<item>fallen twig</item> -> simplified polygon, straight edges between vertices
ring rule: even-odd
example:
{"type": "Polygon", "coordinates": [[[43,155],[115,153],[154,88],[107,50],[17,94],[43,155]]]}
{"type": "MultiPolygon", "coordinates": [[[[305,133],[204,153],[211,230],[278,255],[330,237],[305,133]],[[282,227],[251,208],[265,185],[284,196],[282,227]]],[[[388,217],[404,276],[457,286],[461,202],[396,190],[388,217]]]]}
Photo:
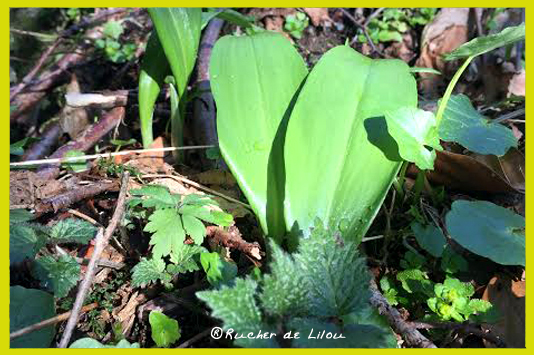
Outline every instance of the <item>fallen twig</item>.
{"type": "MultiPolygon", "coordinates": [[[[100,259],[96,262],[98,267],[106,267],[118,270],[122,269],[125,265],[124,263],[118,262],[114,262],[109,260],[101,259],[100,259]]],[[[78,257],[74,257],[75,261],[79,264],[84,265],[88,265],[90,261],[89,259],[82,258],[78,257]]],[[[64,250],[56,245],[55,247],[59,254],[64,255],[70,255],[64,250]]]]}
{"type": "Polygon", "coordinates": [[[404,320],[398,311],[398,310],[391,306],[380,292],[374,280],[371,280],[370,287],[371,292],[370,303],[377,308],[379,313],[387,318],[389,323],[395,332],[401,335],[408,345],[415,347],[422,348],[438,348],[432,342],[422,335],[419,331],[404,320]]]}
{"type": "Polygon", "coordinates": [[[44,159],[10,163],[10,167],[30,166],[60,163],[78,162],[83,161],[104,158],[109,158],[117,156],[129,155],[134,154],[141,154],[155,152],[165,152],[179,150],[187,150],[206,149],[216,147],[211,145],[206,146],[192,146],[176,147],[154,148],[147,149],[127,150],[119,152],[98,154],[86,155],[74,157],[52,158],[48,159],[44,159]]]}
{"type": "Polygon", "coordinates": [[[88,265],[85,276],[78,290],[72,311],[59,344],[58,348],[66,348],[70,340],[73,331],[78,321],[79,314],[86,296],[93,282],[97,261],[122,218],[125,208],[125,200],[128,189],[129,175],[129,171],[124,171],[121,180],[121,187],[115,210],[111,220],[104,233],[102,228],[99,229],[96,239],[94,250],[88,265]]]}
{"type": "MultiPolygon", "coordinates": [[[[97,143],[108,133],[121,122],[125,113],[124,107],[117,107],[107,113],[96,123],[90,126],[75,140],[69,142],[56,150],[51,156],[51,158],[62,158],[68,152],[72,150],[86,151],[97,143]]],[[[42,166],[37,172],[42,179],[49,179],[57,177],[59,174],[60,168],[59,164],[42,166]]]]}
{"type": "Polygon", "coordinates": [[[21,158],[22,161],[26,161],[35,160],[47,155],[51,150],[53,146],[63,132],[62,126],[58,123],[54,123],[41,134],[40,135],[41,139],[33,144],[26,150],[21,158]]]}
{"type": "Polygon", "coordinates": [[[70,93],[65,95],[67,105],[74,108],[92,108],[109,109],[120,106],[126,106],[128,99],[128,91],[124,90],[119,90],[119,91],[104,93],[70,93]]]}
{"type": "MultiPolygon", "coordinates": [[[[339,8],[342,13],[354,24],[361,29],[365,36],[369,45],[370,45],[373,51],[377,53],[381,56],[383,57],[384,55],[375,45],[369,34],[367,30],[367,25],[363,24],[362,24],[355,19],[353,15],[343,8],[339,8]]],[[[356,37],[352,40],[351,44],[355,42],[356,37]]]]}
{"type": "Polygon", "coordinates": [[[228,232],[220,227],[216,226],[207,226],[206,229],[206,237],[211,238],[218,244],[227,247],[241,251],[241,252],[250,256],[257,260],[261,260],[262,257],[259,244],[256,242],[250,243],[242,239],[241,234],[238,229],[234,226],[229,227],[228,232]]]}
{"type": "Polygon", "coordinates": [[[101,182],[87,186],[81,186],[78,188],[69,190],[66,192],[49,198],[43,199],[34,206],[37,213],[44,213],[61,209],[69,206],[76,202],[99,194],[106,191],[116,191],[118,187],[116,181],[101,181],[101,182]]]}
{"type": "Polygon", "coordinates": [[[496,345],[497,347],[504,348],[506,347],[506,343],[499,337],[491,333],[489,330],[487,331],[482,330],[471,324],[459,323],[445,322],[441,323],[429,322],[412,322],[408,324],[417,329],[445,329],[454,330],[468,334],[472,334],[489,341],[496,345]]]}
{"type": "MultiPolygon", "coordinates": [[[[69,318],[72,312],[71,310],[67,312],[59,315],[29,326],[21,329],[14,332],[10,333],[10,340],[17,338],[24,335],[43,328],[60,322],[65,320],[69,318]]],[[[81,308],[80,313],[81,314],[85,313],[98,307],[98,303],[94,302],[81,308]]]]}

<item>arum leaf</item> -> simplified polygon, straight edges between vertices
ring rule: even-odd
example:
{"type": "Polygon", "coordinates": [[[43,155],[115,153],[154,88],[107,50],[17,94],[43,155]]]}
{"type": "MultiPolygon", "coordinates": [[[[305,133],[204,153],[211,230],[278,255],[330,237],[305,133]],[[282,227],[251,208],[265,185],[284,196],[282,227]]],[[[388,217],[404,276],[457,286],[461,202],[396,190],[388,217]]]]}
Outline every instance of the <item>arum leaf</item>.
{"type": "Polygon", "coordinates": [[[274,236],[282,236],[286,230],[283,221],[283,182],[275,177],[281,173],[275,169],[284,165],[280,158],[275,164],[271,155],[271,147],[281,147],[280,135],[276,144],[277,133],[292,99],[307,73],[304,62],[296,50],[286,38],[276,33],[265,32],[247,36],[226,36],[218,40],[213,49],[210,65],[211,88],[217,105],[217,128],[221,153],[259,219],[264,233],[274,236]],[[270,202],[267,207],[268,198],[270,202]]]}
{"type": "Polygon", "coordinates": [[[506,28],[499,33],[483,37],[476,38],[464,44],[444,57],[448,61],[462,58],[476,56],[486,53],[494,49],[511,44],[524,39],[525,37],[525,22],[520,25],[506,28]]]}
{"type": "Polygon", "coordinates": [[[483,256],[503,265],[525,265],[525,219],[509,210],[486,201],[472,201],[460,200],[453,203],[450,211],[446,217],[447,228],[452,238],[465,248],[476,254],[483,256]]]}
{"type": "Polygon", "coordinates": [[[512,147],[517,147],[517,140],[510,129],[500,124],[491,122],[477,111],[472,105],[468,97],[464,95],[452,95],[448,102],[439,129],[440,138],[445,141],[450,141],[458,143],[469,150],[481,154],[491,154],[499,156],[503,156],[512,147]]]}
{"type": "Polygon", "coordinates": [[[170,71],[169,64],[156,32],[153,30],[148,41],[145,54],[141,65],[141,69],[139,77],[139,113],[141,125],[141,131],[144,147],[148,148],[153,141],[152,124],[154,106],[161,89],[164,83],[164,79],[170,71]]]}
{"type": "Polygon", "coordinates": [[[348,46],[339,46],[331,50],[322,57],[308,77],[299,95],[288,124],[284,149],[286,177],[285,216],[288,229],[296,228],[306,230],[313,225],[316,216],[333,230],[339,229],[346,239],[360,241],[374,218],[400,166],[401,159],[394,139],[388,134],[384,114],[404,106],[416,108],[417,102],[416,82],[407,65],[399,60],[372,60],[358,53],[348,46]]]}
{"type": "Polygon", "coordinates": [[[447,244],[446,240],[442,232],[437,226],[431,225],[424,226],[419,223],[415,222],[410,226],[413,232],[419,245],[425,250],[433,256],[437,258],[441,257],[445,248],[447,244]]]}
{"type": "Polygon", "coordinates": [[[162,47],[170,65],[177,86],[179,98],[181,98],[186,88],[189,77],[193,69],[195,62],[200,39],[201,21],[201,8],[149,8],[148,10],[159,38],[162,47]]]}
{"type": "Polygon", "coordinates": [[[152,311],[149,315],[149,320],[151,327],[151,334],[152,338],[158,347],[168,347],[180,339],[181,335],[180,329],[177,321],[173,319],[168,317],[162,313],[157,311],[152,311]]]}
{"type": "Polygon", "coordinates": [[[393,111],[386,112],[385,116],[387,123],[389,132],[396,141],[399,147],[399,153],[402,158],[408,161],[413,162],[421,169],[432,171],[436,154],[434,150],[429,150],[427,146],[440,150],[441,148],[437,132],[436,123],[433,113],[415,108],[409,108],[403,107],[393,111]]]}
{"type": "MultiPolygon", "coordinates": [[[[51,294],[35,289],[29,289],[19,286],[12,286],[10,289],[10,300],[9,305],[10,313],[10,333],[15,331],[53,317],[56,316],[54,298],[51,294]]],[[[47,348],[50,346],[55,334],[55,327],[52,325],[32,332],[10,341],[10,348],[47,348]]]]}

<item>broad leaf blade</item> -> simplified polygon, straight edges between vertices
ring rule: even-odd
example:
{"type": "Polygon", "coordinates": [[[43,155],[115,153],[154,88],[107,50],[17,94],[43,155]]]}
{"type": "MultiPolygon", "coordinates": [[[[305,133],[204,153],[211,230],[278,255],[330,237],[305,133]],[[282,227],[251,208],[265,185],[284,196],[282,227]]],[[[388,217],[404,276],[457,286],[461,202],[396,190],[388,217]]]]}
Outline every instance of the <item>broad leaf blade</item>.
{"type": "Polygon", "coordinates": [[[177,86],[179,97],[182,97],[185,91],[189,77],[193,69],[195,62],[200,39],[201,23],[201,8],[149,8],[148,10],[158,35],[162,47],[170,65],[177,86]]]}
{"type": "Polygon", "coordinates": [[[163,49],[160,42],[157,34],[153,31],[148,41],[146,51],[141,66],[139,78],[139,113],[141,125],[141,131],[144,147],[148,148],[153,141],[152,124],[153,112],[154,106],[161,89],[164,84],[164,80],[166,76],[170,71],[169,65],[163,49]]]}
{"type": "Polygon", "coordinates": [[[296,228],[306,230],[313,225],[315,217],[319,218],[332,230],[340,229],[344,237],[351,240],[360,241],[376,214],[399,168],[401,159],[396,142],[388,133],[384,113],[402,107],[417,107],[416,83],[406,64],[399,60],[372,60],[343,45],[331,50],[322,57],[308,77],[299,95],[288,124],[285,145],[286,193],[285,216],[288,229],[296,228]]]}
{"type": "Polygon", "coordinates": [[[442,232],[437,226],[431,225],[424,226],[417,222],[413,222],[411,225],[411,228],[414,234],[419,245],[425,250],[433,256],[437,258],[441,257],[447,244],[446,238],[444,236],[442,232]]]}
{"type": "MultiPolygon", "coordinates": [[[[269,165],[271,150],[279,128],[294,95],[308,72],[303,60],[288,40],[279,34],[265,32],[249,36],[236,37],[228,35],[220,39],[214,47],[210,64],[211,87],[217,106],[217,128],[221,152],[223,156],[256,214],[265,233],[274,236],[281,236],[285,231],[282,208],[283,182],[274,177],[281,173],[274,170],[273,166],[284,166],[280,156],[276,164],[269,165]],[[273,210],[267,213],[267,199],[272,200],[273,210]],[[272,217],[272,221],[267,221],[266,214],[272,217]]],[[[284,146],[283,141],[275,143],[280,147],[284,146]]]]}
{"type": "Polygon", "coordinates": [[[464,44],[452,52],[445,56],[445,60],[452,60],[480,55],[497,48],[511,44],[524,39],[525,37],[525,22],[520,25],[506,28],[499,33],[483,37],[476,38],[464,44]]]}
{"type": "Polygon", "coordinates": [[[152,338],[158,347],[162,347],[167,348],[181,338],[181,334],[178,322],[174,319],[173,319],[158,311],[152,311],[149,315],[149,322],[151,326],[151,332],[152,338]]]}
{"type": "Polygon", "coordinates": [[[72,256],[68,255],[62,255],[57,260],[51,256],[45,256],[38,259],[37,258],[34,273],[41,282],[41,286],[54,293],[55,298],[59,299],[67,296],[70,290],[77,284],[80,274],[80,266],[72,256]]]}
{"type": "Polygon", "coordinates": [[[500,124],[491,122],[474,108],[467,96],[461,94],[451,96],[447,104],[439,129],[440,138],[445,141],[454,142],[458,143],[469,150],[483,155],[492,154],[498,156],[503,156],[512,147],[517,147],[517,140],[510,129],[500,124]]]}
{"type": "Polygon", "coordinates": [[[483,256],[503,265],[525,265],[525,220],[522,216],[518,215],[507,209],[486,201],[472,201],[460,200],[453,203],[450,211],[446,217],[447,228],[452,238],[465,248],[476,254],[483,256]]]}

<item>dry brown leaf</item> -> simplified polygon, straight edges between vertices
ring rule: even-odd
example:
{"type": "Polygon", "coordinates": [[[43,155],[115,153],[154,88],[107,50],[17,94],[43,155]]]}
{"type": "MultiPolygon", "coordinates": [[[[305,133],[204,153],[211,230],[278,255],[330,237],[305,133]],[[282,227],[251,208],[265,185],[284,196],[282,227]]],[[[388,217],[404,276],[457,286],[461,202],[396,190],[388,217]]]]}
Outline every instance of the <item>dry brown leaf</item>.
{"type": "Polygon", "coordinates": [[[318,26],[328,26],[330,25],[332,21],[328,13],[328,8],[303,8],[303,9],[310,18],[313,25],[317,27],[318,26]]]}
{"type": "MultiPolygon", "coordinates": [[[[488,329],[496,335],[500,336],[506,343],[508,347],[517,348],[525,348],[525,308],[526,286],[526,281],[514,281],[508,276],[499,275],[491,279],[486,288],[482,298],[483,299],[490,302],[499,312],[502,317],[496,324],[487,324],[482,327],[488,329]]],[[[487,346],[492,348],[492,344],[488,343],[487,346]]]]}
{"type": "Polygon", "coordinates": [[[515,74],[510,81],[509,85],[508,86],[508,97],[513,96],[511,95],[525,97],[525,76],[526,74],[524,69],[520,72],[515,74]]]}
{"type": "MultiPolygon", "coordinates": [[[[445,151],[437,152],[437,156],[434,166],[434,170],[427,172],[427,177],[431,183],[438,185],[443,185],[449,188],[469,192],[476,191],[493,193],[516,192],[521,189],[521,174],[513,170],[514,165],[511,161],[521,158],[515,153],[510,154],[510,158],[501,157],[496,163],[494,161],[488,160],[491,166],[470,156],[453,153],[445,151]]],[[[411,165],[408,171],[409,176],[414,177],[418,174],[418,170],[415,166],[411,165]]]]}
{"type": "Polygon", "coordinates": [[[213,185],[226,186],[231,187],[236,185],[236,180],[230,172],[222,170],[216,169],[212,169],[214,170],[209,170],[192,176],[192,179],[204,185],[213,185]]]}
{"type": "MultiPolygon", "coordinates": [[[[416,66],[435,69],[445,74],[455,70],[454,63],[450,62],[446,62],[442,59],[442,55],[450,52],[469,40],[468,39],[468,26],[469,8],[443,8],[437,15],[432,22],[426,25],[422,35],[421,52],[420,56],[416,62],[416,66]]],[[[436,92],[436,86],[444,80],[443,76],[421,73],[421,86],[424,91],[431,94],[436,92]]]]}

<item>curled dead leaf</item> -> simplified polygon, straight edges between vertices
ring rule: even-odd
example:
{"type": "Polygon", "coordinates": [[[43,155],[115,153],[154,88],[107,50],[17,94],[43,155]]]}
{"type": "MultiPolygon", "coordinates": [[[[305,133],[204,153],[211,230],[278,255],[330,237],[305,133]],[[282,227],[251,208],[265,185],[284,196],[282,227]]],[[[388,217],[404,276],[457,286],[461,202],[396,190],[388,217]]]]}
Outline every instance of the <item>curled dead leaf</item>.
{"type": "Polygon", "coordinates": [[[332,22],[331,18],[329,16],[328,12],[328,8],[303,8],[304,12],[309,16],[313,25],[317,27],[318,26],[329,26],[332,22]]]}

